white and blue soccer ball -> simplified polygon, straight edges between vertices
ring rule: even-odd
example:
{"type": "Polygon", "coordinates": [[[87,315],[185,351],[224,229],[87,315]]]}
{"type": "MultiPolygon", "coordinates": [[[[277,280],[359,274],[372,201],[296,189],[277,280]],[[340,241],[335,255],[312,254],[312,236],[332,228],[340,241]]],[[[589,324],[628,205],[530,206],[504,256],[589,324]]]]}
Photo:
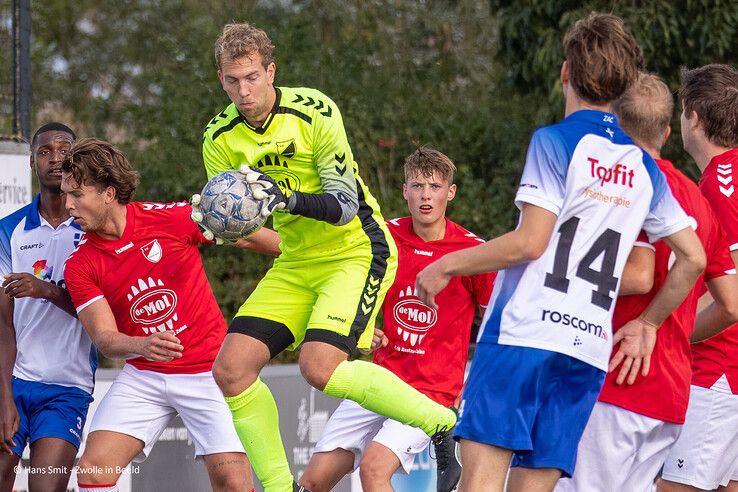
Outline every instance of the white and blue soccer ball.
{"type": "Polygon", "coordinates": [[[262,214],[262,202],[253,198],[251,188],[246,180],[245,174],[234,170],[229,170],[216,175],[207,182],[201,193],[199,207],[202,217],[201,224],[213,233],[214,237],[229,241],[246,238],[263,226],[267,219],[262,214]]]}

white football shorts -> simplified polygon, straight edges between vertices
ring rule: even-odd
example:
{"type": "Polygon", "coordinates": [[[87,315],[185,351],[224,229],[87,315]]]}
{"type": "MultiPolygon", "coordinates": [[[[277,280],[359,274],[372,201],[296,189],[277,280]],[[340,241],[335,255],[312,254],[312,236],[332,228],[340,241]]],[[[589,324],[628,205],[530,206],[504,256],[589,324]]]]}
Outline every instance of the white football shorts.
{"type": "Polygon", "coordinates": [[[563,478],[558,481],[556,492],[609,492],[613,491],[646,492],[653,490],[654,482],[665,460],[670,448],[679,436],[682,425],[666,422],[639,414],[611,404],[598,401],[595,405],[578,446],[576,464],[572,478],[563,478]]]}
{"type": "Polygon", "coordinates": [[[738,395],[692,385],[686,418],[681,435],[670,451],[665,462],[662,479],[708,490],[716,489],[719,485],[726,485],[734,475],[733,471],[738,458],[738,395]]]}
{"type": "Polygon", "coordinates": [[[102,430],[118,432],[131,436],[145,442],[141,453],[134,458],[134,462],[144,461],[154,445],[173,417],[179,414],[194,444],[196,456],[230,452],[245,452],[234,427],[231,413],[210,372],[194,374],[167,374],[137,369],[127,363],[102,399],[92,418],[90,432],[102,430]]]}
{"type": "Polygon", "coordinates": [[[327,452],[337,449],[345,449],[355,454],[354,465],[354,470],[358,468],[364,452],[372,441],[376,442],[390,449],[399,458],[403,472],[409,474],[415,455],[423,451],[431,440],[422,430],[393,420],[365,409],[355,402],[350,400],[344,400],[331,416],[326,424],[322,435],[315,447],[314,452],[327,452]]]}

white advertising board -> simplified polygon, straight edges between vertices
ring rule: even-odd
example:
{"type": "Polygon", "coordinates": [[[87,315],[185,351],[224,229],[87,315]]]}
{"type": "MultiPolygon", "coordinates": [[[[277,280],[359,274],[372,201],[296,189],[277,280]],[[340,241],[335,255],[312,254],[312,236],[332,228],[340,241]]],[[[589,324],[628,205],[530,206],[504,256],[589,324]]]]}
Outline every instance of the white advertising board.
{"type": "Polygon", "coordinates": [[[0,217],[4,217],[30,202],[32,198],[31,177],[28,148],[27,144],[20,144],[5,142],[0,142],[0,217]]]}

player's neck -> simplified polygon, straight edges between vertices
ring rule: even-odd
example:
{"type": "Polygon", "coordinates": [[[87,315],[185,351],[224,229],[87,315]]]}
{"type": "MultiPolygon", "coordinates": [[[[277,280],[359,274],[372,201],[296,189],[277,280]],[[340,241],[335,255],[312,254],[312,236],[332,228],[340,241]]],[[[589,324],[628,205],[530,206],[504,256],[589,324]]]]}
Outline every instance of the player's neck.
{"type": "Polygon", "coordinates": [[[415,220],[412,223],[413,230],[417,236],[418,236],[425,242],[437,241],[443,239],[445,235],[446,223],[445,217],[442,217],[441,219],[431,224],[423,224],[415,220]]]}
{"type": "Polygon", "coordinates": [[[39,212],[42,217],[51,225],[55,228],[68,219],[69,215],[64,205],[64,201],[60,192],[47,188],[41,187],[40,191],[39,212]]]}
{"type": "Polygon", "coordinates": [[[638,145],[645,151],[654,159],[662,159],[661,155],[660,154],[660,148],[643,144],[637,141],[635,143],[638,145]]]}
{"type": "Polygon", "coordinates": [[[718,145],[713,143],[706,139],[703,140],[703,141],[696,145],[690,154],[702,174],[713,158],[731,150],[731,148],[718,145]]]}
{"type": "Polygon", "coordinates": [[[117,202],[109,208],[107,212],[107,216],[104,221],[103,225],[98,229],[94,231],[100,237],[107,240],[118,240],[122,238],[127,222],[127,209],[126,205],[117,202]]]}
{"type": "Polygon", "coordinates": [[[570,89],[566,95],[565,114],[566,117],[577,111],[584,110],[591,110],[607,112],[611,112],[611,108],[610,104],[598,105],[587,102],[577,96],[573,89],[570,89]]]}

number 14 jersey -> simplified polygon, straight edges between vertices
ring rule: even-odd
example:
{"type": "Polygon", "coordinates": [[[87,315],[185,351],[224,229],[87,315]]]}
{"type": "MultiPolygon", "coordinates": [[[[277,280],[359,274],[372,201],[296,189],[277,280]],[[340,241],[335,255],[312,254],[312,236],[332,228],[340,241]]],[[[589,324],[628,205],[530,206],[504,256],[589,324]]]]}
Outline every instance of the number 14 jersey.
{"type": "Polygon", "coordinates": [[[491,301],[484,318],[478,343],[495,343],[544,349],[568,355],[606,371],[612,347],[611,320],[623,270],[628,256],[641,229],[645,230],[652,241],[672,234],[689,226],[689,219],[672,195],[663,175],[651,157],[635,145],[619,127],[614,114],[583,109],[572,114],[559,123],[537,130],[532,137],[515,202],[521,210],[526,202],[558,215],[554,230],[545,252],[539,259],[501,271],[498,275],[491,301]]]}

